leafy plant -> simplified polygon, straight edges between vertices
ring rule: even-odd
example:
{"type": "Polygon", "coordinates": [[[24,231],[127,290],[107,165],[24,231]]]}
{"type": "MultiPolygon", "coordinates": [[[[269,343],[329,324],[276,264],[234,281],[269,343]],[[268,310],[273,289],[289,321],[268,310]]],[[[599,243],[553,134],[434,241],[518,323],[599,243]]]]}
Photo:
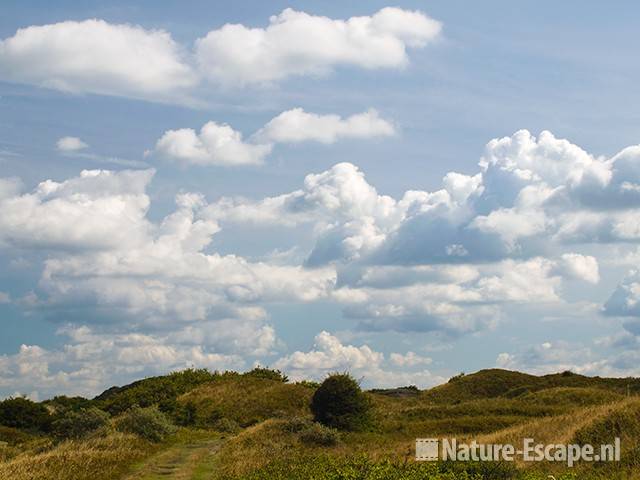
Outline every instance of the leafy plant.
{"type": "Polygon", "coordinates": [[[155,406],[143,408],[135,406],[125,412],[121,417],[116,420],[116,429],[121,432],[135,434],[147,440],[154,442],[162,441],[166,436],[174,432],[175,428],[164,414],[155,406]]]}
{"type": "Polygon", "coordinates": [[[52,423],[52,431],[56,437],[64,439],[80,439],[97,430],[107,425],[110,417],[107,413],[95,407],[76,411],[68,411],[63,414],[52,423]]]}
{"type": "Polygon", "coordinates": [[[366,429],[371,423],[371,403],[361,389],[357,381],[350,374],[334,374],[325,379],[312,398],[311,407],[315,420],[324,425],[342,430],[358,431],[366,429]]]}

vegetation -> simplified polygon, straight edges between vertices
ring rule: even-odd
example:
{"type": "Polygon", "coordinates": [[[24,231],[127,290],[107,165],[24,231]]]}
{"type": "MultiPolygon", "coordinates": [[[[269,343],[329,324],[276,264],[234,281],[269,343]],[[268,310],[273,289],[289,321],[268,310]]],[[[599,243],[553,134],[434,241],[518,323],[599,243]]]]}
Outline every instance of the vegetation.
{"type": "Polygon", "coordinates": [[[214,381],[203,385],[179,397],[177,402],[178,408],[186,408],[190,404],[194,410],[194,424],[200,426],[212,426],[221,418],[232,420],[242,427],[247,427],[271,418],[283,418],[307,414],[310,400],[313,391],[302,385],[285,383],[280,380],[273,380],[250,375],[234,375],[229,374],[220,376],[214,381]]]}
{"type": "Polygon", "coordinates": [[[363,391],[349,374],[333,374],[320,384],[309,382],[288,383],[287,376],[276,370],[258,368],[246,373],[189,370],[109,389],[94,399],[61,396],[39,403],[22,398],[0,401],[0,479],[123,479],[182,478],[218,480],[290,479],[345,480],[419,479],[424,480],[540,480],[548,478],[598,480],[640,478],[640,401],[638,380],[586,377],[569,372],[538,377],[499,369],[457,376],[446,384],[423,392],[413,386],[363,391]],[[561,464],[517,464],[453,462],[423,463],[413,461],[415,437],[453,437],[485,443],[521,443],[523,438],[533,438],[542,443],[610,443],[615,435],[622,440],[622,463],[579,464],[571,471],[561,464]]]}
{"type": "Polygon", "coordinates": [[[31,431],[45,432],[49,430],[51,422],[51,418],[48,409],[43,405],[22,397],[10,398],[0,402],[0,425],[31,431]]]}
{"type": "Polygon", "coordinates": [[[172,414],[175,408],[175,402],[178,397],[198,386],[216,379],[220,374],[212,373],[205,369],[188,369],[180,372],[174,372],[169,375],[149,378],[135,382],[123,387],[112,387],[94,399],[95,405],[113,415],[119,414],[134,406],[147,407],[156,405],[166,413],[172,414]]]}
{"type": "Polygon", "coordinates": [[[79,439],[85,437],[99,429],[106,427],[108,424],[110,416],[106,412],[94,407],[78,410],[70,410],[63,413],[52,423],[52,434],[58,438],[65,439],[79,439]]]}
{"type": "Polygon", "coordinates": [[[362,392],[358,383],[353,377],[347,374],[334,374],[325,379],[312,398],[311,407],[315,420],[324,425],[342,430],[355,431],[363,430],[371,426],[371,403],[368,397],[362,392]]]}
{"type": "Polygon", "coordinates": [[[135,406],[116,419],[115,426],[118,431],[122,432],[135,434],[151,442],[160,442],[168,435],[174,432],[175,428],[168,419],[158,408],[154,406],[143,408],[135,406]]]}

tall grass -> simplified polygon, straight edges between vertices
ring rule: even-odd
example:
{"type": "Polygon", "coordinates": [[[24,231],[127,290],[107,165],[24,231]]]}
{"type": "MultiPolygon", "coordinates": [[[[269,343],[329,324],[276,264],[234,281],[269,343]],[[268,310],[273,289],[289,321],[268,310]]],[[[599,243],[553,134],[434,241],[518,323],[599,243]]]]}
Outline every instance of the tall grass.
{"type": "Polygon", "coordinates": [[[88,440],[63,442],[51,450],[36,454],[26,453],[0,464],[0,479],[17,480],[111,480],[118,478],[125,472],[130,464],[142,458],[151,452],[153,447],[147,442],[134,435],[129,435],[114,433],[104,437],[96,437],[88,440]]]}

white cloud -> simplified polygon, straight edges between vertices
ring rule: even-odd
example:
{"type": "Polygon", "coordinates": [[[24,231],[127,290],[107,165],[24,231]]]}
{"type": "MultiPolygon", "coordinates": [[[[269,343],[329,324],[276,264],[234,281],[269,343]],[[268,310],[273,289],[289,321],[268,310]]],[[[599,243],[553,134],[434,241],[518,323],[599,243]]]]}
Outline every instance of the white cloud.
{"type": "Polygon", "coordinates": [[[197,83],[197,76],[185,61],[181,47],[172,39],[170,34],[161,30],[147,30],[139,26],[123,24],[111,24],[102,20],[92,19],[83,21],[67,21],[49,25],[35,26],[19,29],[15,35],[0,42],[0,77],[7,81],[23,83],[74,93],[90,93],[148,99],[168,99],[177,97],[197,83]]]}
{"type": "Polygon", "coordinates": [[[276,361],[274,367],[283,370],[294,379],[305,379],[312,378],[320,380],[330,373],[347,371],[357,378],[362,379],[366,386],[395,387],[414,384],[423,388],[440,383],[445,380],[433,374],[427,370],[407,371],[406,367],[413,367],[420,365],[428,364],[429,360],[410,352],[404,355],[400,354],[392,354],[392,365],[406,368],[402,371],[394,371],[387,368],[385,359],[383,354],[375,351],[365,344],[359,347],[344,344],[336,337],[325,331],[321,331],[315,338],[314,350],[306,352],[297,351],[276,361]]]}
{"type": "Polygon", "coordinates": [[[84,149],[89,146],[79,138],[77,137],[66,136],[59,139],[56,144],[57,149],[62,152],[75,152],[84,149]]]}
{"type": "Polygon", "coordinates": [[[419,365],[427,365],[432,363],[431,358],[421,356],[409,350],[406,354],[394,353],[390,353],[390,359],[391,363],[399,367],[413,367],[419,365]]]}
{"type": "Polygon", "coordinates": [[[170,159],[186,164],[205,165],[221,165],[225,166],[244,165],[258,165],[262,163],[264,158],[271,150],[271,145],[265,144],[253,144],[244,142],[241,133],[234,130],[228,125],[209,121],[202,127],[199,134],[192,129],[186,128],[168,131],[157,141],[155,152],[161,156],[170,159]]]}
{"type": "Polygon", "coordinates": [[[566,253],[561,256],[559,268],[559,271],[566,276],[585,281],[596,285],[600,279],[599,268],[597,259],[593,256],[583,255],[575,253],[566,253]]]}
{"type": "Polygon", "coordinates": [[[195,96],[205,93],[202,88],[202,78],[231,87],[273,82],[293,75],[324,74],[339,66],[354,66],[368,69],[383,68],[404,68],[408,63],[407,48],[421,48],[440,36],[441,24],[422,13],[393,8],[384,8],[373,15],[337,20],[287,9],[271,18],[268,28],[252,28],[238,24],[227,24],[196,40],[193,47],[178,44],[167,31],[147,28],[138,25],[109,23],[99,18],[20,28],[13,36],[0,40],[0,79],[78,94],[90,93],[185,104],[197,104],[195,96]]]}
{"type": "Polygon", "coordinates": [[[63,327],[58,333],[68,338],[62,348],[55,350],[46,349],[36,345],[22,345],[17,353],[12,355],[0,355],[0,391],[10,388],[21,393],[34,392],[39,398],[49,398],[56,394],[93,396],[114,383],[128,381],[133,377],[167,373],[172,370],[190,367],[217,369],[236,369],[244,367],[244,362],[239,355],[218,353],[202,345],[195,345],[178,341],[169,334],[152,335],[135,333],[111,334],[97,332],[86,326],[63,327]]]}
{"type": "Polygon", "coordinates": [[[149,226],[145,218],[150,201],[144,191],[154,174],[154,170],[113,172],[101,170],[84,170],[79,177],[60,182],[49,180],[40,183],[33,192],[19,195],[0,197],[0,243],[11,244],[22,247],[90,249],[112,247],[124,247],[139,242],[149,226]]]}
{"type": "Polygon", "coordinates": [[[267,142],[280,143],[295,143],[307,141],[315,141],[328,144],[336,142],[339,138],[369,138],[379,136],[392,136],[396,133],[393,125],[379,116],[378,112],[372,109],[362,113],[352,115],[344,119],[337,115],[320,115],[306,112],[301,108],[296,108],[281,113],[270,121],[257,133],[256,137],[267,142]]]}
{"type": "Polygon", "coordinates": [[[251,28],[238,24],[227,24],[196,41],[195,52],[199,68],[210,80],[227,85],[239,85],[273,82],[294,75],[323,75],[340,66],[354,66],[368,69],[389,68],[404,68],[408,63],[407,48],[420,48],[435,40],[440,34],[441,24],[422,13],[387,7],[370,16],[352,17],[346,20],[336,20],[289,9],[271,18],[267,28],[251,28]]]}
{"type": "Polygon", "coordinates": [[[368,138],[378,136],[389,136],[395,133],[394,127],[387,121],[381,118],[376,111],[372,110],[353,115],[345,119],[337,115],[319,115],[306,112],[299,107],[282,113],[270,121],[260,130],[250,137],[248,141],[244,141],[242,134],[228,125],[209,121],[201,129],[199,133],[189,128],[167,131],[157,142],[153,152],[161,157],[185,164],[202,165],[221,165],[225,166],[261,164],[277,143],[292,143],[306,141],[315,141],[323,143],[332,143],[341,138],[368,138]]]}
{"type": "Polygon", "coordinates": [[[11,302],[11,298],[9,294],[5,292],[1,291],[0,292],[0,304],[4,304],[9,303],[11,302]]]}

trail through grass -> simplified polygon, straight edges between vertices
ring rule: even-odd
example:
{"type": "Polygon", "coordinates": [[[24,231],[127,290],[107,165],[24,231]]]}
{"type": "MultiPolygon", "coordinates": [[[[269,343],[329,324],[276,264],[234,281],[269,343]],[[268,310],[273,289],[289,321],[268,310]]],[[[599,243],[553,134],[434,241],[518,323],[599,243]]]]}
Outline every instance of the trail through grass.
{"type": "Polygon", "coordinates": [[[214,478],[214,463],[215,455],[223,441],[220,437],[211,437],[209,438],[198,438],[188,441],[174,444],[149,458],[143,463],[135,467],[132,473],[125,477],[126,480],[153,480],[168,479],[177,480],[209,480],[214,478]]]}

